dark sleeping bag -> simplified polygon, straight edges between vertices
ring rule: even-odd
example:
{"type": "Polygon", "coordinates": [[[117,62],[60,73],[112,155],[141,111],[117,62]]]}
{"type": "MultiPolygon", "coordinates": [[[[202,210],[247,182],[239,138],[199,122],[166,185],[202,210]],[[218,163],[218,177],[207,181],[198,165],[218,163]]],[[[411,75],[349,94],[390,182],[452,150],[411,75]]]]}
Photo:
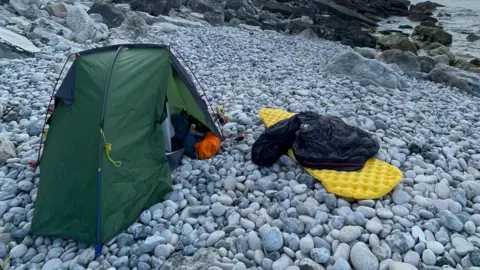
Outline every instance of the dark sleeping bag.
{"type": "Polygon", "coordinates": [[[262,166],[271,166],[283,155],[287,153],[288,149],[293,148],[293,152],[296,160],[303,166],[315,169],[329,169],[341,171],[354,171],[362,169],[364,167],[366,160],[375,156],[379,149],[379,145],[377,141],[366,132],[359,128],[346,124],[341,118],[333,116],[321,116],[316,113],[307,111],[299,113],[292,117],[281,121],[265,130],[257,140],[252,147],[252,162],[257,165],[262,166]]]}
{"type": "Polygon", "coordinates": [[[363,168],[367,160],[375,156],[379,149],[379,143],[365,131],[359,128],[346,124],[341,118],[333,116],[323,116],[310,112],[297,114],[301,121],[300,127],[296,134],[296,138],[293,144],[293,152],[296,160],[303,166],[315,169],[328,169],[346,171],[355,171],[363,168]]]}

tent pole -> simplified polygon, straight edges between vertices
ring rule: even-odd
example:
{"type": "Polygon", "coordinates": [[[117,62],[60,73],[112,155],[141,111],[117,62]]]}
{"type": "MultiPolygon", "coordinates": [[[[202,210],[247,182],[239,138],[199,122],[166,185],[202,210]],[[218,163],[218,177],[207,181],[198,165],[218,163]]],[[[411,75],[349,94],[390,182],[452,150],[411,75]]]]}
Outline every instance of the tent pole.
{"type": "Polygon", "coordinates": [[[71,53],[73,54],[68,55],[67,59],[66,59],[62,68],[57,78],[53,88],[52,93],[50,97],[48,107],[47,105],[47,110],[44,121],[41,134],[40,136],[39,149],[36,163],[32,164],[35,168],[39,165],[40,161],[41,151],[42,147],[42,143],[44,135],[46,124],[48,117],[49,113],[49,109],[51,105],[55,95],[57,86],[61,78],[61,76],[72,55],[75,55],[75,53],[71,53]]]}
{"type": "Polygon", "coordinates": [[[103,144],[103,140],[102,131],[104,127],[104,124],[106,108],[108,95],[108,91],[110,84],[111,77],[113,70],[114,65],[116,61],[118,55],[120,51],[123,47],[121,45],[117,50],[113,60],[110,67],[104,89],[104,98],[102,106],[102,112],[100,120],[99,143],[99,160],[97,174],[97,239],[95,249],[95,258],[101,254],[101,181],[102,173],[101,169],[102,165],[102,158],[103,150],[102,152],[103,144]]]}

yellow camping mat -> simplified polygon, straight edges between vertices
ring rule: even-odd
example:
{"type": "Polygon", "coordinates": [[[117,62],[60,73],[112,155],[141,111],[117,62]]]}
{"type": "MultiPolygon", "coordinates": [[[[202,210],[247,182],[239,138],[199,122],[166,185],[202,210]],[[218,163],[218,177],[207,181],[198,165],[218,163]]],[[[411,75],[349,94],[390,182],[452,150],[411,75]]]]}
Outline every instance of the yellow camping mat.
{"type": "MultiPolygon", "coordinates": [[[[361,199],[375,199],[383,196],[388,193],[401,181],[403,174],[398,168],[380,160],[375,158],[370,158],[362,169],[358,171],[350,172],[330,170],[323,170],[304,168],[308,173],[321,182],[327,191],[336,195],[348,198],[361,199]]],[[[259,113],[262,120],[267,127],[269,127],[277,122],[291,117],[296,114],[279,109],[262,108],[259,113]]],[[[292,159],[296,161],[292,149],[289,149],[288,154],[292,159]]]]}

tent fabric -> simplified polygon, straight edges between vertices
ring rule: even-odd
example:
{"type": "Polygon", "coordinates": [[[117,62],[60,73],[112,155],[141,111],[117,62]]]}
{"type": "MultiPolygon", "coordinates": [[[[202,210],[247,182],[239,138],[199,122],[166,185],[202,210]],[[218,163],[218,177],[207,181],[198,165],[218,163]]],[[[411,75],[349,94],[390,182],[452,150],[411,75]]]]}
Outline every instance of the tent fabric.
{"type": "Polygon", "coordinates": [[[178,165],[183,151],[170,153],[171,161],[164,150],[164,140],[161,126],[164,115],[166,100],[177,100],[180,95],[187,102],[177,103],[205,123],[215,133],[219,133],[204,104],[189,79],[172,64],[172,54],[166,46],[128,44],[117,53],[118,46],[106,47],[79,53],[56,95],[55,111],[51,118],[48,135],[40,162],[40,182],[32,224],[32,232],[38,235],[62,237],[83,241],[90,244],[98,243],[97,236],[104,243],[129,226],[145,208],[161,200],[172,188],[170,165],[178,165]],[[105,116],[103,129],[106,141],[112,145],[110,155],[113,160],[122,162],[118,168],[107,158],[103,149],[104,140],[100,133],[102,110],[105,105],[105,116]],[[106,90],[106,83],[109,75],[111,79],[106,90]],[[103,100],[107,90],[107,99],[103,100]],[[100,183],[98,176],[100,170],[100,183]]]}

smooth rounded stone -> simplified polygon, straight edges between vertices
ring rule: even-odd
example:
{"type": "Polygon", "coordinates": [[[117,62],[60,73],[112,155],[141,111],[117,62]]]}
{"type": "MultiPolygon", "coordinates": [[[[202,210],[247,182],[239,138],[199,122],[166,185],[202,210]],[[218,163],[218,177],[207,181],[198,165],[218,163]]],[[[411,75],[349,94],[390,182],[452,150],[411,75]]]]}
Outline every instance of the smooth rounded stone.
{"type": "Polygon", "coordinates": [[[471,221],[467,221],[464,225],[464,228],[465,232],[471,235],[473,235],[476,231],[476,226],[474,222],[470,220],[471,221]]]}
{"type": "Polygon", "coordinates": [[[431,266],[435,265],[436,261],[436,257],[434,253],[431,250],[427,249],[423,251],[422,256],[422,260],[426,265],[430,265],[431,266]]]}
{"type": "Polygon", "coordinates": [[[257,233],[255,231],[251,231],[247,233],[247,241],[251,250],[258,250],[262,249],[262,246],[260,238],[259,238],[257,233]]]}
{"type": "Polygon", "coordinates": [[[392,262],[389,263],[388,268],[390,270],[416,270],[418,269],[416,266],[406,263],[392,261],[392,262]]]}
{"type": "Polygon", "coordinates": [[[337,260],[336,260],[334,264],[331,269],[334,270],[351,270],[351,267],[347,260],[341,258],[337,260]]]}
{"type": "Polygon", "coordinates": [[[322,264],[320,263],[325,263],[329,260],[330,256],[330,250],[329,250],[325,248],[313,248],[310,252],[310,257],[316,262],[322,264]]]}
{"type": "Polygon", "coordinates": [[[370,234],[369,237],[368,242],[370,246],[370,247],[379,246],[380,244],[380,240],[378,236],[374,234],[370,234]]]}
{"type": "Polygon", "coordinates": [[[449,237],[448,233],[447,233],[443,231],[437,231],[439,232],[435,233],[435,239],[443,245],[445,245],[450,241],[450,237],[449,237]]]}
{"type": "Polygon", "coordinates": [[[359,238],[362,233],[362,231],[361,227],[355,226],[344,226],[340,231],[338,238],[339,241],[345,243],[349,243],[359,238]]]}
{"type": "Polygon", "coordinates": [[[281,249],[283,246],[283,237],[281,231],[276,227],[269,227],[263,232],[262,241],[262,246],[268,251],[275,251],[281,249]]]}
{"type": "Polygon", "coordinates": [[[223,216],[227,210],[227,207],[223,205],[219,202],[215,202],[214,204],[213,202],[211,209],[211,213],[215,216],[223,216]]]}
{"type": "Polygon", "coordinates": [[[440,243],[436,241],[430,241],[428,242],[427,243],[427,249],[431,250],[434,254],[439,255],[443,254],[445,250],[444,246],[440,243]]]}
{"type": "Polygon", "coordinates": [[[43,265],[42,270],[53,270],[57,269],[62,265],[63,261],[61,259],[57,258],[53,258],[48,261],[43,265]]]}
{"type": "Polygon", "coordinates": [[[350,254],[350,259],[355,270],[363,270],[378,269],[379,265],[379,262],[377,258],[370,250],[367,245],[361,242],[357,242],[351,249],[350,254]]]}
{"type": "Polygon", "coordinates": [[[303,184],[298,184],[292,187],[292,191],[297,194],[301,194],[306,192],[308,189],[307,185],[303,184]]]}
{"type": "Polygon", "coordinates": [[[395,204],[400,205],[402,205],[407,203],[410,201],[411,197],[409,194],[402,190],[398,190],[398,189],[394,191],[392,195],[392,198],[395,204]]]}
{"type": "Polygon", "coordinates": [[[473,266],[478,267],[480,267],[480,249],[477,249],[475,250],[471,253],[470,253],[469,257],[470,255],[470,260],[473,266]]]}
{"type": "Polygon", "coordinates": [[[408,215],[410,211],[405,206],[401,205],[394,205],[391,210],[396,216],[404,217],[408,215]]]}
{"type": "Polygon", "coordinates": [[[397,232],[386,237],[386,242],[393,252],[397,252],[401,254],[405,253],[407,251],[414,246],[415,242],[412,237],[409,233],[401,233],[397,232]]]}
{"type": "Polygon", "coordinates": [[[418,266],[420,262],[420,254],[414,251],[408,251],[404,256],[403,261],[406,263],[416,266],[418,266]]]}
{"type": "Polygon", "coordinates": [[[443,182],[442,182],[435,184],[435,193],[437,194],[438,198],[442,199],[446,199],[450,197],[450,190],[448,186],[448,185],[443,182]]]}
{"type": "Polygon", "coordinates": [[[247,219],[241,218],[240,223],[243,228],[248,231],[251,230],[255,229],[255,223],[247,219]]]}
{"type": "Polygon", "coordinates": [[[368,219],[372,218],[376,216],[376,210],[370,207],[364,206],[358,206],[355,211],[363,214],[364,217],[368,219]]]}
{"type": "Polygon", "coordinates": [[[273,261],[272,268],[274,270],[278,269],[280,270],[284,270],[288,268],[286,267],[292,266],[294,262],[293,261],[290,257],[284,254],[279,258],[279,259],[274,262],[273,261]]]}
{"type": "Polygon", "coordinates": [[[168,244],[159,244],[154,250],[154,255],[158,258],[162,257],[167,258],[169,257],[174,250],[175,249],[172,245],[168,244]]]}
{"type": "Polygon", "coordinates": [[[381,224],[378,220],[372,219],[368,221],[367,221],[366,225],[366,229],[371,233],[376,234],[380,233],[383,229],[382,222],[381,224]]]}
{"type": "Polygon", "coordinates": [[[411,232],[412,235],[414,239],[418,239],[419,242],[423,242],[425,243],[427,242],[425,234],[421,228],[418,226],[416,225],[412,227],[411,232]]]}
{"type": "Polygon", "coordinates": [[[307,237],[302,238],[300,241],[300,249],[302,253],[307,254],[314,248],[314,242],[312,238],[307,236],[307,237]]]}
{"type": "Polygon", "coordinates": [[[9,253],[10,257],[13,259],[20,258],[24,256],[27,252],[28,248],[27,246],[23,244],[20,244],[12,248],[11,249],[9,253]]]}
{"type": "Polygon", "coordinates": [[[331,224],[334,229],[341,229],[343,227],[345,220],[346,219],[342,216],[334,216],[332,219],[331,224]]]}
{"type": "Polygon", "coordinates": [[[6,244],[0,241],[0,258],[5,258],[7,256],[8,252],[7,246],[5,245],[6,244]]]}
{"type": "Polygon", "coordinates": [[[350,246],[346,243],[340,243],[335,250],[333,257],[336,260],[342,258],[348,261],[349,260],[350,252],[350,246]]]}
{"type": "Polygon", "coordinates": [[[423,253],[423,252],[426,248],[426,244],[424,243],[419,243],[415,245],[414,248],[415,252],[419,253],[419,254],[423,253]]]}
{"type": "Polygon", "coordinates": [[[318,224],[314,226],[313,227],[310,231],[310,234],[315,237],[316,236],[322,236],[324,233],[324,229],[322,225],[318,224]]]}
{"type": "Polygon", "coordinates": [[[378,208],[376,209],[377,215],[378,217],[384,219],[389,219],[393,218],[394,214],[393,213],[390,209],[384,208],[378,208]]]}
{"type": "Polygon", "coordinates": [[[458,217],[448,210],[442,210],[439,214],[440,219],[439,220],[442,225],[449,229],[453,231],[459,232],[463,230],[464,224],[460,220],[458,217]]]}
{"type": "Polygon", "coordinates": [[[429,219],[433,219],[435,217],[433,213],[429,211],[422,209],[418,211],[420,212],[419,213],[421,217],[428,220],[429,219]]]}
{"type": "Polygon", "coordinates": [[[454,247],[457,254],[463,257],[474,250],[474,246],[471,242],[466,240],[466,239],[461,236],[455,235],[453,235],[451,239],[453,247],[454,247]]]}

